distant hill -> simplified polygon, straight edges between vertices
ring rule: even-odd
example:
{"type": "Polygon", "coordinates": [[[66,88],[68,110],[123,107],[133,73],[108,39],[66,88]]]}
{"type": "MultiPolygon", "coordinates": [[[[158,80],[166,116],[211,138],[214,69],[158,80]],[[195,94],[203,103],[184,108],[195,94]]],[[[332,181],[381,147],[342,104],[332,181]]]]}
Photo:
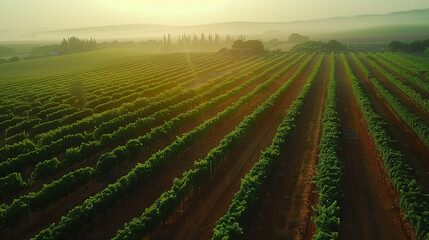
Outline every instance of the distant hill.
{"type": "Polygon", "coordinates": [[[352,30],[348,30],[319,35],[320,38],[331,39],[337,39],[345,41],[383,41],[400,40],[404,41],[425,39],[425,38],[429,37],[429,25],[424,24],[416,25],[396,24],[398,25],[386,25],[371,27],[364,28],[352,30]]]}
{"type": "Polygon", "coordinates": [[[45,33],[64,33],[68,34],[73,33],[123,33],[129,33],[131,32],[138,33],[154,31],[165,31],[163,30],[174,28],[173,26],[162,25],[150,24],[127,24],[125,25],[115,25],[101,26],[81,28],[68,29],[64,29],[60,30],[44,32],[45,33]]]}
{"type": "MultiPolygon", "coordinates": [[[[206,33],[231,34],[233,37],[242,34],[249,38],[264,39],[266,40],[276,38],[284,40],[292,33],[296,32],[308,36],[313,40],[325,40],[334,38],[339,40],[356,41],[384,41],[393,39],[404,40],[411,40],[429,36],[429,9],[419,9],[415,10],[405,11],[374,15],[364,15],[348,17],[339,17],[305,21],[283,22],[229,22],[189,26],[176,26],[149,24],[136,24],[105,26],[59,30],[46,32],[20,33],[20,36],[15,36],[16,40],[56,40],[73,35],[87,38],[91,37],[95,38],[99,41],[106,40],[132,40],[155,39],[162,39],[164,34],[170,33],[173,38],[177,38],[179,34],[197,34],[206,33]]],[[[0,38],[0,41],[5,40],[0,38]]]]}

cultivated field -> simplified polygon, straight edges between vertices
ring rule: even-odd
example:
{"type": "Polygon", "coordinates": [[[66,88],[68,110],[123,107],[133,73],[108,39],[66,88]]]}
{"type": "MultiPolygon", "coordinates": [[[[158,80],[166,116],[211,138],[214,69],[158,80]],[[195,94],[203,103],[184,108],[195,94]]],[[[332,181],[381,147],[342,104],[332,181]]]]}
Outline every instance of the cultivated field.
{"type": "Polygon", "coordinates": [[[217,53],[188,53],[160,54],[115,52],[96,52],[2,64],[0,70],[0,139],[0,208],[0,239],[307,239],[329,239],[338,235],[338,239],[429,239],[429,58],[389,53],[283,53],[254,56],[228,56],[217,53]]]}

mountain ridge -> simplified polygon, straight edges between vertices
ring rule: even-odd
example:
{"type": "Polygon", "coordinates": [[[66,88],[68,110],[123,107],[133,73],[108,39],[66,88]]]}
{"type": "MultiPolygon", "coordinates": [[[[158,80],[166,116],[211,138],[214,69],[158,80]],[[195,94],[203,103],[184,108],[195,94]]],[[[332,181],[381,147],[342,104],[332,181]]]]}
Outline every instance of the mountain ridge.
{"type": "Polygon", "coordinates": [[[169,27],[173,28],[182,27],[193,27],[210,26],[217,25],[238,24],[236,23],[245,24],[283,24],[304,23],[318,21],[336,20],[345,19],[357,18],[368,17],[380,17],[388,15],[406,14],[408,13],[425,12],[429,13],[429,8],[425,8],[423,9],[416,9],[401,11],[397,11],[385,13],[377,14],[363,14],[348,16],[340,16],[324,18],[320,18],[307,20],[280,21],[239,21],[241,20],[235,21],[230,21],[204,24],[186,25],[159,24],[153,23],[136,23],[124,24],[104,25],[84,27],[70,28],[60,29],[49,31],[43,31],[46,32],[51,32],[68,31],[84,29],[106,28],[113,27],[117,27],[124,26],[122,27],[133,26],[148,26],[169,27]]]}
{"type": "Polygon", "coordinates": [[[159,40],[163,39],[164,34],[171,34],[174,41],[178,36],[184,34],[191,35],[195,34],[199,35],[203,33],[208,34],[219,34],[223,37],[228,34],[235,38],[239,35],[244,35],[249,39],[261,39],[265,40],[274,39],[286,40],[291,33],[298,33],[308,36],[313,40],[325,40],[332,39],[352,41],[356,40],[365,41],[366,32],[371,33],[367,36],[373,41],[386,41],[393,37],[398,40],[411,40],[418,39],[427,34],[429,37],[429,8],[424,9],[418,9],[380,14],[365,14],[354,16],[343,16],[309,20],[305,20],[278,22],[268,22],[234,21],[194,25],[173,25],[142,23],[81,27],[83,28],[73,28],[44,31],[22,32],[18,33],[8,32],[2,32],[0,41],[14,40],[21,41],[55,41],[72,36],[83,38],[94,38],[98,41],[110,41],[114,40],[123,41],[137,41],[154,39],[159,40]],[[357,36],[355,33],[353,38],[346,36],[345,32],[358,32],[363,35],[357,36]],[[403,32],[404,26],[409,27],[411,31],[403,32]],[[386,35],[386,31],[382,29],[386,25],[390,32],[386,35]],[[380,34],[377,34],[376,28],[381,29],[380,34]],[[398,34],[394,34],[397,28],[398,34]]]}

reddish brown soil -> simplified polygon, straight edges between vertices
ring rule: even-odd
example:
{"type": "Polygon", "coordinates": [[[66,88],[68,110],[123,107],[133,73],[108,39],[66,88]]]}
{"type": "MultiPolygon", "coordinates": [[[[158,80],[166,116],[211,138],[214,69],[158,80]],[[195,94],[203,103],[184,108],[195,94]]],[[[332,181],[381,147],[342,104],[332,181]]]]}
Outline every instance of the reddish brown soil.
{"type": "MultiPolygon", "coordinates": [[[[92,226],[84,227],[83,232],[82,239],[105,239],[113,237],[117,230],[122,229],[125,223],[130,221],[135,217],[137,217],[159,197],[162,193],[170,188],[174,178],[181,177],[183,172],[192,168],[194,162],[199,159],[205,157],[210,150],[216,146],[225,135],[233,130],[244,117],[246,115],[251,113],[253,109],[267,99],[287,78],[283,77],[277,81],[265,91],[262,92],[251,101],[238,110],[235,115],[219,125],[216,129],[207,136],[200,140],[192,147],[179,156],[175,161],[170,164],[163,170],[161,174],[153,178],[148,185],[143,186],[134,194],[116,206],[116,209],[111,209],[106,216],[98,216],[92,226]]],[[[297,69],[298,65],[295,65],[295,67],[289,70],[285,75],[290,76],[297,69]]]]}
{"type": "MultiPolygon", "coordinates": [[[[226,213],[235,193],[239,190],[241,184],[241,180],[245,175],[259,159],[261,151],[263,151],[270,145],[279,125],[283,119],[287,110],[299,93],[317,59],[315,57],[310,64],[301,75],[297,78],[284,95],[280,98],[269,112],[254,126],[246,137],[219,167],[211,180],[207,185],[201,188],[196,196],[186,203],[187,207],[179,210],[173,218],[165,225],[159,226],[157,230],[151,235],[151,239],[170,239],[174,237],[176,239],[209,239],[212,235],[215,222],[226,213]]],[[[282,78],[288,79],[289,75],[282,78]]]]}
{"type": "Polygon", "coordinates": [[[340,203],[341,212],[340,215],[341,222],[339,232],[339,239],[416,239],[409,224],[403,220],[403,215],[399,207],[397,195],[386,172],[383,164],[376,149],[373,139],[369,134],[362,112],[358,106],[349,82],[347,79],[343,63],[337,55],[336,74],[336,78],[338,82],[337,94],[338,98],[338,110],[342,125],[340,139],[341,150],[338,155],[345,163],[343,183],[344,197],[340,203]]]}
{"type": "MultiPolygon", "coordinates": [[[[158,79],[157,80],[157,83],[159,79],[159,81],[165,83],[164,79],[165,80],[169,77],[175,77],[180,76],[180,78],[188,76],[194,73],[195,72],[202,70],[211,64],[215,63],[217,64],[224,63],[228,63],[232,60],[224,59],[217,59],[217,62],[213,59],[209,60],[209,61],[196,64],[190,64],[192,63],[186,64],[189,66],[183,66],[183,72],[179,73],[180,74],[176,73],[177,69],[175,69],[171,72],[167,71],[165,75],[161,78],[157,77],[151,79],[158,79]]],[[[153,97],[162,92],[148,92],[143,95],[139,93],[142,93],[140,92],[134,92],[140,94],[139,97],[153,97]]],[[[121,107],[121,106],[125,103],[121,102],[113,105],[110,109],[121,107]]],[[[140,87],[145,87],[142,89],[146,90],[150,88],[145,84],[144,84],[140,87]]],[[[104,103],[100,103],[95,106],[91,107],[94,109],[99,105],[103,104],[104,103]]],[[[103,94],[102,96],[112,97],[111,96],[111,92],[109,95],[103,94]]],[[[149,78],[147,75],[145,79],[150,79],[151,78],[149,74],[149,78]]],[[[116,86],[111,86],[112,90],[114,90],[116,86]]],[[[128,101],[132,101],[136,98],[132,98],[134,99],[128,101]]],[[[178,83],[179,83],[177,79],[176,81],[178,83]]],[[[153,80],[152,83],[154,83],[153,80]]],[[[156,64],[155,67],[156,69],[156,64]]]]}
{"type": "Polygon", "coordinates": [[[5,146],[6,144],[4,134],[4,132],[3,132],[1,133],[0,134],[0,148],[5,146]]]}
{"type": "Polygon", "coordinates": [[[388,56],[382,56],[383,59],[394,65],[402,70],[406,71],[412,75],[419,78],[424,81],[429,83],[429,79],[426,79],[423,75],[415,73],[411,71],[407,68],[397,64],[397,63],[388,58],[388,56]]]}
{"type": "Polygon", "coordinates": [[[360,59],[365,66],[366,66],[376,79],[380,81],[385,88],[393,95],[397,97],[400,102],[405,106],[411,109],[414,113],[418,115],[426,121],[429,122],[429,113],[425,111],[422,107],[409,97],[403,92],[398,88],[381,73],[373,66],[367,62],[364,58],[360,57],[360,59]]]}
{"type": "Polygon", "coordinates": [[[384,64],[376,59],[372,57],[370,57],[372,60],[376,62],[391,74],[401,81],[406,85],[410,87],[418,93],[422,95],[423,97],[428,98],[429,98],[429,93],[428,93],[413,83],[407,79],[401,76],[401,75],[390,68],[388,67],[384,64]]]}
{"type": "MultiPolygon", "coordinates": [[[[238,66],[232,67],[233,68],[228,68],[222,71],[214,71],[204,74],[197,76],[197,81],[194,83],[188,86],[186,86],[186,89],[193,89],[203,84],[208,82],[208,80],[213,79],[222,75],[229,73],[235,73],[241,71],[245,65],[257,59],[255,59],[247,58],[247,61],[238,66]]],[[[235,62],[238,62],[244,60],[243,58],[239,59],[236,59],[235,62]]],[[[259,62],[263,59],[262,58],[258,58],[259,62]]]]}
{"type": "MultiPolygon", "coordinates": [[[[87,184],[85,188],[80,188],[66,197],[70,200],[70,205],[60,201],[54,204],[54,210],[49,208],[44,211],[46,215],[50,216],[50,219],[34,217],[38,213],[33,213],[33,224],[29,228],[27,219],[23,219],[16,227],[8,227],[0,231],[0,236],[7,236],[7,239],[19,239],[32,237],[43,229],[48,227],[53,222],[58,222],[60,218],[75,206],[82,204],[85,199],[90,196],[101,190],[109,184],[115,182],[117,178],[124,175],[135,166],[135,161],[125,161],[122,165],[113,172],[112,175],[98,181],[92,181],[87,184]]],[[[153,184],[146,187],[156,192],[152,194],[141,191],[139,197],[144,198],[150,196],[147,204],[151,203],[165,191],[171,184],[174,177],[180,177],[183,171],[192,167],[193,162],[187,167],[178,168],[182,160],[178,160],[176,164],[172,164],[162,175],[153,180],[158,181],[165,186],[163,191],[158,188],[153,188],[153,184]],[[170,175],[169,178],[165,175],[170,175]]],[[[246,89],[224,103],[218,106],[209,113],[193,122],[187,124],[181,129],[181,133],[191,130],[209,118],[216,115],[220,111],[230,105],[240,97],[245,95],[254,89],[258,83],[254,83],[246,89]]],[[[140,161],[145,161],[153,153],[174,141],[175,135],[169,140],[150,147],[144,151],[139,156],[140,161]]],[[[186,159],[192,157],[197,157],[197,150],[204,151],[204,147],[209,146],[207,142],[214,141],[210,136],[205,138],[206,142],[201,141],[199,146],[192,148],[179,159],[186,159]]],[[[111,222],[117,225],[116,230],[110,232],[111,237],[118,229],[122,228],[125,222],[129,222],[136,214],[135,210],[127,213],[123,217],[128,217],[126,221],[121,221],[111,222]]],[[[133,195],[134,203],[140,206],[139,198],[133,195]]],[[[275,72],[260,80],[259,83],[274,75],[275,72]]],[[[298,64],[289,70],[289,72],[296,71],[298,64]]],[[[241,114],[234,117],[244,116],[245,112],[243,108],[241,114]]],[[[88,164],[95,165],[95,160],[88,164]]],[[[221,123],[224,125],[229,126],[230,123],[221,123]]],[[[100,231],[95,234],[106,234],[100,231]]],[[[252,109],[247,109],[247,115],[252,109]]],[[[145,209],[140,207],[140,213],[145,209]]],[[[217,137],[222,138],[227,132],[225,134],[217,137]]],[[[130,210],[124,205],[125,210],[130,210]]],[[[202,153],[200,157],[205,157],[202,153]]],[[[128,203],[128,199],[123,201],[128,203]]],[[[97,217],[104,218],[104,216],[99,216],[97,217]]],[[[205,154],[211,149],[210,147],[205,154]]],[[[214,136],[216,133],[212,133],[214,136]]]]}
{"type": "Polygon", "coordinates": [[[248,217],[248,221],[244,223],[243,229],[244,233],[244,239],[311,239],[315,229],[310,218],[313,214],[310,207],[318,202],[317,196],[313,192],[315,188],[311,181],[315,173],[315,167],[318,151],[317,146],[320,140],[321,128],[321,121],[326,95],[326,86],[329,74],[329,59],[326,57],[309,93],[309,97],[304,104],[301,114],[297,120],[296,128],[293,131],[288,144],[284,151],[284,156],[274,167],[272,174],[268,177],[265,185],[263,188],[260,202],[253,213],[248,217]]]}
{"type": "Polygon", "coordinates": [[[418,136],[395,112],[385,100],[377,91],[370,81],[365,76],[365,75],[349,54],[348,59],[349,63],[354,72],[361,82],[363,88],[367,94],[376,112],[380,114],[388,124],[386,128],[395,141],[395,148],[401,151],[404,155],[408,163],[412,166],[414,175],[420,185],[424,187],[425,192],[429,192],[429,149],[421,140],[418,136]]]}
{"type": "MultiPolygon", "coordinates": [[[[26,182],[30,177],[31,173],[35,170],[35,166],[29,166],[31,167],[27,167],[21,171],[21,175],[26,182]]],[[[204,69],[204,67],[208,67],[205,64],[206,60],[192,67],[195,71],[199,71],[204,69]]],[[[220,76],[220,74],[216,74],[216,76],[211,76],[211,73],[207,73],[209,74],[203,76],[199,76],[203,81],[203,78],[205,82],[212,78],[220,76]]],[[[186,76],[194,73],[188,68],[186,69],[183,69],[183,71],[182,75],[186,76]]],[[[51,182],[51,179],[57,179],[63,175],[63,174],[59,175],[57,174],[56,176],[52,176],[52,177],[48,179],[49,180],[41,183],[44,183],[51,182]]],[[[64,157],[65,157],[65,152],[63,152],[56,156],[61,162],[64,157]]],[[[173,73],[169,73],[167,72],[165,76],[166,77],[173,77],[176,75],[173,73]]],[[[139,117],[145,117],[154,113],[155,112],[152,112],[147,115],[143,115],[139,117]]],[[[103,150],[102,152],[93,155],[100,155],[107,151],[103,150]]],[[[152,95],[148,95],[144,97],[150,97],[154,95],[152,95]]],[[[126,143],[126,141],[125,141],[121,143],[121,145],[126,143]]],[[[145,133],[140,133],[140,135],[142,135],[147,132],[143,132],[145,133]]],[[[226,62],[225,58],[222,61],[226,62]]],[[[241,59],[237,59],[238,62],[241,59]]],[[[235,71],[236,74],[239,71],[235,71]]],[[[151,93],[155,95],[157,94],[155,93],[151,93]]],[[[63,172],[68,172],[67,170],[63,172]]]]}
{"type": "MultiPolygon", "coordinates": [[[[112,148],[107,148],[102,151],[95,154],[89,158],[83,161],[76,163],[69,167],[56,173],[55,175],[49,176],[46,180],[34,182],[30,187],[28,187],[14,193],[12,193],[5,197],[0,200],[0,204],[4,203],[10,205],[14,199],[18,198],[31,192],[36,192],[40,191],[43,187],[43,185],[52,183],[54,181],[58,180],[65,175],[73,171],[77,170],[81,168],[90,167],[95,167],[98,159],[101,155],[112,150],[112,148]]],[[[32,171],[34,171],[35,167],[27,167],[21,174],[24,181],[28,182],[31,175],[32,171]]],[[[60,161],[63,160],[59,158],[60,161]]]]}
{"type": "MultiPolygon", "coordinates": [[[[162,140],[156,144],[158,145],[154,148],[153,153],[171,144],[176,138],[176,136],[179,136],[184,133],[190,131],[196,127],[201,124],[206,120],[212,118],[242,97],[249,93],[262,82],[276,74],[276,70],[258,81],[249,85],[248,87],[227,100],[221,103],[212,109],[204,115],[200,116],[194,121],[188,122],[183,124],[180,129],[178,133],[172,133],[173,136],[169,139],[160,139],[162,140]]],[[[111,174],[118,178],[123,175],[130,171],[134,166],[134,164],[127,166],[123,166],[119,169],[113,169],[116,171],[111,174]]],[[[233,85],[234,87],[240,85],[249,79],[259,74],[260,72],[253,74],[244,80],[242,80],[233,85]]],[[[294,71],[298,68],[299,64],[304,59],[301,59],[296,65],[292,67],[289,71],[294,71]]],[[[139,157],[140,161],[144,161],[148,158],[139,157]]],[[[295,61],[293,59],[288,62],[295,61]]],[[[279,68],[277,71],[281,69],[279,68]]],[[[259,71],[262,72],[263,70],[259,71]]],[[[229,88],[232,89],[233,87],[229,88]]],[[[203,103],[203,101],[200,102],[203,103]]]]}
{"type": "MultiPolygon", "coordinates": [[[[112,148],[109,148],[95,154],[88,159],[77,163],[52,176],[51,176],[44,181],[40,181],[35,184],[31,187],[17,192],[9,195],[1,200],[0,203],[4,203],[9,204],[16,198],[23,195],[27,194],[30,192],[36,192],[40,190],[43,186],[43,184],[47,184],[59,179],[64,175],[70,172],[80,168],[87,167],[95,167],[98,159],[101,155],[112,150],[112,148]]],[[[221,111],[241,97],[245,95],[252,90],[259,82],[251,85],[245,90],[221,104],[216,107],[212,112],[200,117],[199,121],[193,122],[192,126],[196,126],[203,122],[207,119],[212,117],[221,111]],[[193,124],[198,123],[197,125],[193,124]]],[[[249,79],[264,71],[264,68],[244,79],[237,81],[221,93],[227,92],[227,91],[236,87],[242,84],[249,79]]],[[[25,168],[21,174],[24,180],[29,179],[32,172],[34,172],[35,166],[25,168]]],[[[168,146],[175,138],[171,140],[167,141],[163,144],[158,144],[158,148],[154,149],[148,153],[149,155],[145,154],[143,156],[149,156],[155,152],[163,146],[168,146]]],[[[210,98],[207,98],[198,103],[193,105],[196,106],[206,101],[210,100],[210,98]]],[[[64,157],[64,153],[62,153],[61,156],[56,157],[61,161],[64,157]]],[[[235,69],[234,73],[238,74],[243,73],[235,69]]],[[[147,131],[137,134],[140,135],[144,135],[147,131]]],[[[185,126],[183,129],[193,129],[185,126]]],[[[122,144],[116,144],[121,146],[127,142],[123,142],[122,144]]],[[[125,173],[122,170],[120,174],[125,173]]],[[[273,73],[268,76],[275,75],[273,73]]],[[[204,90],[209,90],[208,88],[204,90]]],[[[180,132],[183,133],[183,130],[180,132]]]]}
{"type": "Polygon", "coordinates": [[[105,186],[105,183],[98,182],[94,181],[90,181],[87,185],[81,187],[77,190],[68,195],[55,203],[48,206],[42,211],[32,212],[32,224],[30,224],[30,221],[27,215],[23,217],[23,218],[18,225],[14,227],[12,226],[1,229],[0,234],[0,239],[14,239],[18,240],[25,239],[29,239],[33,237],[43,229],[47,228],[53,222],[58,222],[62,215],[63,215],[70,210],[77,204],[81,204],[89,196],[93,195],[105,186]]]}

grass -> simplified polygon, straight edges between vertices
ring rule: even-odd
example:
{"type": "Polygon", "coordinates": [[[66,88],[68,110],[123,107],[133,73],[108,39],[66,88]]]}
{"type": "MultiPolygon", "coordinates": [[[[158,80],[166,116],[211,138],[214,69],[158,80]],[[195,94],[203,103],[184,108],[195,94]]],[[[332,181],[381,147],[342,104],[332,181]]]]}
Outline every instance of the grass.
{"type": "Polygon", "coordinates": [[[137,48],[118,48],[116,49],[105,49],[82,53],[51,57],[41,58],[0,64],[0,84],[9,81],[22,81],[37,76],[48,76],[56,74],[63,74],[79,72],[96,68],[112,66],[123,63],[136,61],[149,54],[155,54],[160,51],[150,51],[137,48]]]}

